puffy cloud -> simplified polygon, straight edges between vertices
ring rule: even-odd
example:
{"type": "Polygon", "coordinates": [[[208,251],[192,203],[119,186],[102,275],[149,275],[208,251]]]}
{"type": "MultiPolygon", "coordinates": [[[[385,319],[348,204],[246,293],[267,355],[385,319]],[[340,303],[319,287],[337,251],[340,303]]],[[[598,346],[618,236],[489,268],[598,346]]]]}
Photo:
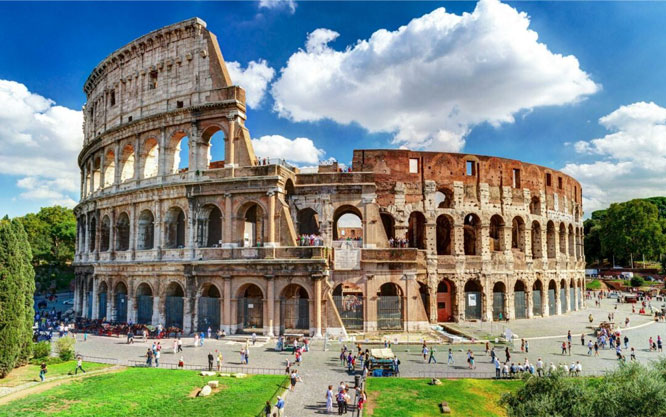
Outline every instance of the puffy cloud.
{"type": "Polygon", "coordinates": [[[283,117],[296,121],[315,121],[327,118],[343,124],[355,122],[372,132],[393,132],[395,144],[417,148],[456,151],[464,147],[464,137],[474,125],[486,122],[496,125],[514,122],[514,114],[541,106],[560,105],[576,102],[600,89],[580,67],[576,57],[552,53],[545,44],[538,42],[538,34],[529,28],[530,19],[527,15],[496,0],[480,0],[473,12],[456,15],[439,8],[393,31],[382,29],[342,50],[336,50],[327,45],[339,35],[328,29],[317,29],[308,36],[305,50],[300,50],[291,56],[271,90],[275,100],[274,109],[283,117]]]}
{"type": "Polygon", "coordinates": [[[317,148],[311,139],[306,138],[302,138],[289,139],[279,135],[266,135],[252,141],[255,153],[260,158],[266,157],[275,158],[280,158],[296,164],[302,163],[307,164],[317,164],[325,152],[321,149],[317,148]]]}
{"type": "Polygon", "coordinates": [[[584,206],[587,213],[604,208],[613,202],[625,201],[629,199],[663,195],[666,188],[666,178],[663,174],[666,169],[666,109],[653,103],[638,102],[626,106],[622,106],[608,115],[599,119],[599,123],[608,129],[609,133],[601,138],[577,142],[574,146],[577,152],[600,159],[592,163],[569,163],[562,169],[582,183],[584,196],[584,206]]]}
{"type": "Polygon", "coordinates": [[[269,9],[287,9],[291,14],[295,13],[296,5],[296,0],[259,0],[259,7],[260,9],[264,8],[269,9]]]}
{"type": "Polygon", "coordinates": [[[0,174],[18,176],[17,186],[24,191],[18,196],[25,199],[42,200],[48,204],[64,204],[72,207],[75,203],[74,198],[78,198],[80,176],[77,163],[77,155],[81,148],[83,139],[82,126],[83,119],[82,112],[56,105],[54,101],[29,91],[25,85],[12,81],[0,80],[0,144],[3,150],[0,154],[0,174]]]}
{"type": "Polygon", "coordinates": [[[244,88],[246,92],[246,101],[247,105],[253,108],[259,108],[263,99],[268,85],[275,75],[275,70],[267,65],[266,60],[260,60],[257,62],[251,60],[246,68],[242,69],[240,63],[232,61],[226,63],[232,82],[244,88]]]}

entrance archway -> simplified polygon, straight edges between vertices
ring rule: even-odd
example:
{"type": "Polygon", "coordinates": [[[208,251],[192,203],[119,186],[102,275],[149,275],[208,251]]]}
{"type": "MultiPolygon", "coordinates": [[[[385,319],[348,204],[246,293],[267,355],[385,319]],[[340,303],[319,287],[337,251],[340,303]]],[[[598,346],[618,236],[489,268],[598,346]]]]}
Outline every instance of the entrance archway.
{"type": "Polygon", "coordinates": [[[127,323],[127,295],[128,293],[126,285],[122,282],[119,282],[115,288],[114,295],[114,310],[115,314],[114,321],[120,323],[127,323]]]}
{"type": "Polygon", "coordinates": [[[152,324],[153,310],[153,293],[151,287],[146,283],[142,283],[137,287],[136,294],[136,300],[137,320],[136,320],[138,324],[152,324]]]}
{"type": "Polygon", "coordinates": [[[171,282],[166,289],[165,310],[166,328],[175,327],[179,329],[183,329],[184,296],[184,291],[181,285],[176,282],[171,282]]]}
{"type": "Polygon", "coordinates": [[[514,299],[515,319],[522,319],[527,318],[527,302],[525,289],[525,285],[522,280],[517,280],[514,286],[514,299]]]}
{"type": "Polygon", "coordinates": [[[251,330],[263,331],[263,292],[256,284],[248,284],[240,289],[238,298],[237,321],[238,331],[253,331],[251,330]]]}
{"type": "Polygon", "coordinates": [[[437,289],[437,318],[438,322],[446,322],[453,321],[453,301],[455,298],[455,284],[451,281],[447,279],[444,279],[439,282],[437,289]]]}
{"type": "Polygon", "coordinates": [[[301,333],[304,331],[309,331],[309,297],[307,291],[301,286],[297,284],[289,284],[282,292],[280,299],[280,333],[301,333]]]}
{"type": "Polygon", "coordinates": [[[497,321],[502,320],[506,320],[507,316],[506,306],[506,288],[503,282],[497,282],[493,287],[493,320],[497,321]]]}
{"type": "Polygon", "coordinates": [[[399,286],[393,283],[386,283],[381,286],[377,296],[377,311],[378,329],[383,330],[401,330],[403,327],[402,312],[403,308],[402,297],[402,291],[399,286]]]}
{"type": "Polygon", "coordinates": [[[347,330],[363,330],[363,323],[364,319],[363,312],[363,305],[364,301],[363,292],[361,288],[351,283],[338,284],[333,291],[333,297],[336,307],[344,325],[347,330]]]}
{"type": "Polygon", "coordinates": [[[209,326],[214,333],[220,328],[220,307],[221,295],[219,290],[214,284],[205,284],[201,291],[201,295],[198,299],[197,322],[197,330],[206,332],[209,326]]]}
{"type": "Polygon", "coordinates": [[[470,280],[466,282],[464,289],[465,301],[465,319],[475,319],[480,320],[482,317],[481,313],[482,311],[482,288],[478,280],[470,280]]]}

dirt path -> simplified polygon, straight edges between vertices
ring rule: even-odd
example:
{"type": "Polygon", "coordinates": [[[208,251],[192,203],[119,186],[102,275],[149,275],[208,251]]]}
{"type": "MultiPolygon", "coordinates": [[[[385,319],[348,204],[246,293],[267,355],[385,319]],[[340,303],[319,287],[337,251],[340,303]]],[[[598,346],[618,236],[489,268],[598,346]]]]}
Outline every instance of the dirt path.
{"type": "Polygon", "coordinates": [[[125,367],[119,366],[113,366],[115,367],[106,368],[71,377],[70,375],[49,379],[44,382],[32,382],[20,385],[16,387],[8,394],[0,397],[0,406],[15,400],[23,398],[29,395],[43,392],[51,388],[80,379],[103,374],[115,372],[125,369],[125,367]]]}

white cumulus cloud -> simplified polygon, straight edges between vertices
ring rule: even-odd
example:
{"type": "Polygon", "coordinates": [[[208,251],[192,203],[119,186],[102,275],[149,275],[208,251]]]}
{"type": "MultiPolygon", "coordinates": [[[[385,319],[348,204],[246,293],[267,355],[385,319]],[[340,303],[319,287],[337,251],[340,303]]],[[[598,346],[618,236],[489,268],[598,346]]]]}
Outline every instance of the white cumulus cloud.
{"type": "Polygon", "coordinates": [[[480,0],[473,12],[456,15],[440,8],[413,20],[393,32],[381,28],[369,37],[341,50],[330,48],[329,43],[337,38],[338,33],[327,29],[318,29],[309,34],[305,50],[300,50],[291,56],[270,90],[275,100],[274,108],[281,116],[297,122],[330,119],[343,124],[355,122],[372,132],[388,132],[394,134],[395,145],[453,151],[463,149],[466,135],[473,126],[485,122],[495,125],[513,122],[516,113],[541,106],[562,105],[576,102],[600,89],[580,67],[577,57],[552,53],[546,45],[538,41],[538,34],[529,28],[530,20],[526,14],[496,0],[480,0]]]}
{"type": "Polygon", "coordinates": [[[40,200],[47,204],[63,204],[69,206],[75,205],[74,197],[78,199],[80,175],[76,159],[83,142],[82,124],[83,120],[82,112],[56,105],[54,101],[29,91],[25,85],[14,81],[0,80],[0,145],[2,149],[0,156],[0,173],[17,177],[17,187],[23,190],[18,197],[26,199],[40,200]]]}
{"type": "Polygon", "coordinates": [[[267,65],[266,60],[250,61],[246,68],[242,69],[240,63],[233,61],[226,63],[232,82],[242,87],[246,92],[246,101],[247,105],[253,108],[259,108],[266,92],[268,84],[273,78],[275,74],[275,70],[267,65]]]}
{"type": "Polygon", "coordinates": [[[301,137],[293,139],[289,139],[280,135],[267,135],[256,139],[252,139],[252,143],[255,153],[258,158],[279,158],[297,164],[317,164],[325,153],[324,150],[317,148],[311,139],[301,137]]]}
{"type": "Polygon", "coordinates": [[[654,103],[637,102],[620,108],[599,119],[599,123],[610,131],[605,136],[587,141],[579,141],[574,146],[577,152],[599,159],[591,163],[569,163],[562,170],[580,181],[583,187],[584,206],[587,213],[599,209],[606,208],[610,203],[625,201],[630,199],[665,195],[666,185],[666,109],[654,103]]]}

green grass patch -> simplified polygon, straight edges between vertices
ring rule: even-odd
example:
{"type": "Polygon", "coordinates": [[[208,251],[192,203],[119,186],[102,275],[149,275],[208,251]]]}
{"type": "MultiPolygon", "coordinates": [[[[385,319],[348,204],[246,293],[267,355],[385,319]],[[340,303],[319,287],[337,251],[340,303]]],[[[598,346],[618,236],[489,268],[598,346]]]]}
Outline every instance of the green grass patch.
{"type": "MultiPolygon", "coordinates": [[[[27,365],[15,369],[8,375],[4,379],[0,379],[0,386],[7,387],[13,387],[30,382],[39,381],[39,377],[40,365],[27,365]]],[[[55,364],[48,365],[46,377],[47,379],[66,375],[69,373],[73,374],[76,367],[76,361],[68,361],[55,364]]],[[[83,362],[83,368],[87,371],[95,370],[109,367],[112,365],[88,362],[83,362]]]]}
{"type": "Polygon", "coordinates": [[[515,380],[504,381],[473,379],[441,380],[442,385],[428,385],[429,379],[377,378],[369,378],[366,385],[366,390],[369,400],[368,413],[363,414],[370,417],[390,417],[395,416],[414,417],[441,416],[439,404],[444,401],[448,402],[451,412],[450,416],[466,416],[485,417],[506,416],[506,411],[498,402],[503,393],[517,390],[523,381],[515,380]]]}
{"type": "Polygon", "coordinates": [[[288,384],[284,375],[254,375],[242,378],[201,377],[194,371],[158,369],[154,368],[130,368],[115,373],[111,373],[75,380],[70,383],[8,403],[0,408],[0,416],[87,416],[150,416],[197,415],[229,417],[234,416],[255,416],[261,411],[266,400],[273,400],[279,388],[288,384]],[[194,398],[193,394],[211,380],[219,380],[220,390],[207,397],[194,398]]]}
{"type": "Polygon", "coordinates": [[[589,290],[600,290],[602,286],[600,281],[596,279],[591,281],[586,284],[586,288],[589,290]]]}

